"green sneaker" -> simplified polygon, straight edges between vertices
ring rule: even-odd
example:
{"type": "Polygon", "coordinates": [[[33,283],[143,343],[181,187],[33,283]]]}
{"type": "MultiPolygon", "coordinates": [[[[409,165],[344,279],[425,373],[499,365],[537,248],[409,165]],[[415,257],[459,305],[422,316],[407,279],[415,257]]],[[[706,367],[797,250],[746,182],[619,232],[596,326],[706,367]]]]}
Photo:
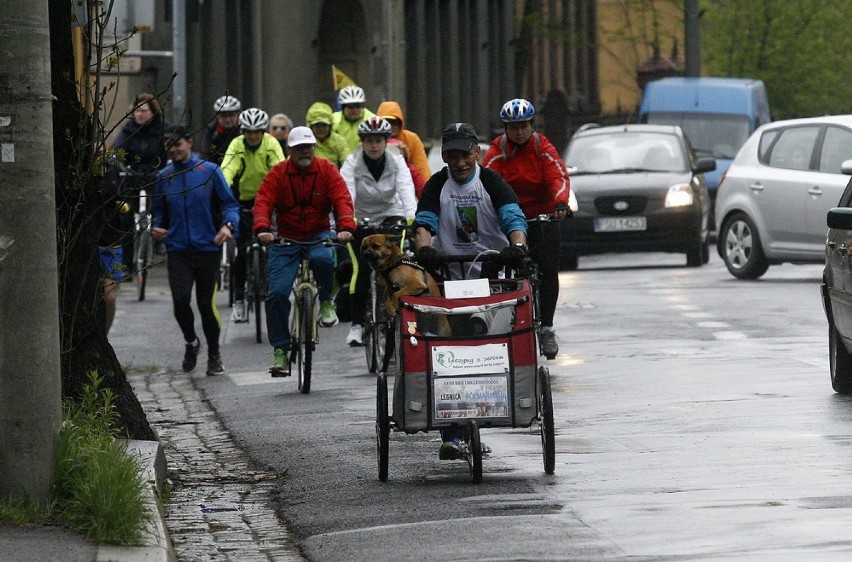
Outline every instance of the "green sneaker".
{"type": "Polygon", "coordinates": [[[321,303],[320,308],[319,324],[323,327],[331,327],[336,325],[339,321],[336,312],[336,306],[333,300],[329,300],[321,303]]]}
{"type": "Polygon", "coordinates": [[[290,375],[289,364],[287,357],[287,351],[282,348],[275,348],[273,354],[273,360],[269,370],[272,377],[285,377],[290,375]]]}

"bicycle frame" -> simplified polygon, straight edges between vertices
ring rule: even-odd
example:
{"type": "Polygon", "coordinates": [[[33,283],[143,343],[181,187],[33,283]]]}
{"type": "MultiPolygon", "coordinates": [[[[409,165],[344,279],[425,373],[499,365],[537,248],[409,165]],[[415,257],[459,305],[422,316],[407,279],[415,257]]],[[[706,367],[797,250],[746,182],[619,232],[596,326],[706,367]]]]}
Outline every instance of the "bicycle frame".
{"type": "MultiPolygon", "coordinates": [[[[291,339],[298,341],[302,341],[302,327],[303,323],[300,321],[302,314],[301,304],[302,298],[306,291],[311,295],[311,300],[316,304],[318,293],[318,289],[309,266],[309,246],[300,246],[301,256],[299,269],[293,289],[294,300],[293,311],[293,328],[291,331],[291,339]]],[[[315,305],[312,309],[312,316],[310,324],[312,326],[311,341],[314,347],[318,341],[318,317],[317,308],[315,305]]]]}

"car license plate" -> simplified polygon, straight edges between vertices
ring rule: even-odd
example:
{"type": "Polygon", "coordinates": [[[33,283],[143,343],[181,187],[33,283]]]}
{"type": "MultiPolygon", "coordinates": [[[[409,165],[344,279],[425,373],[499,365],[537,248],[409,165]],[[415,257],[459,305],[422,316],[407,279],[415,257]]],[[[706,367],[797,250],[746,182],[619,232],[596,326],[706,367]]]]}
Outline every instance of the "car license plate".
{"type": "Polygon", "coordinates": [[[631,217],[614,217],[596,218],[594,221],[594,228],[595,232],[609,232],[632,231],[642,231],[647,230],[647,226],[646,217],[642,216],[633,216],[631,217]]]}

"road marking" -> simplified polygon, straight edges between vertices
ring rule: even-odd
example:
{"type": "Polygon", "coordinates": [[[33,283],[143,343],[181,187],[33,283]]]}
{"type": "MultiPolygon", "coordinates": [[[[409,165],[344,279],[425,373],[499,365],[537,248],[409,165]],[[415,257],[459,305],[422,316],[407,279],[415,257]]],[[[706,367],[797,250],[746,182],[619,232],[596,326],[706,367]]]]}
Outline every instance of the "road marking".
{"type": "Polygon", "coordinates": [[[726,322],[718,321],[706,321],[704,322],[698,322],[696,325],[701,328],[713,328],[717,329],[722,328],[729,328],[730,324],[726,322]]]}
{"type": "Polygon", "coordinates": [[[713,332],[712,335],[718,340],[742,340],[747,339],[747,335],[742,332],[736,331],[722,331],[720,332],[713,332]]]}

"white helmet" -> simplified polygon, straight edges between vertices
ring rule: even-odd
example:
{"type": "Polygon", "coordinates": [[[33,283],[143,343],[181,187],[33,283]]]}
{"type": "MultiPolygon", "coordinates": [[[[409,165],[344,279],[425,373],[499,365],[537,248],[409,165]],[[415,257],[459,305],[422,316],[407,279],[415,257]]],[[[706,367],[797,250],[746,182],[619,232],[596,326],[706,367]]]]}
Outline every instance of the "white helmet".
{"type": "Polygon", "coordinates": [[[339,93],[338,102],[341,106],[349,104],[362,104],[366,102],[365,92],[362,88],[356,85],[349,85],[341,89],[339,93]]]}
{"type": "Polygon", "coordinates": [[[214,110],[216,113],[225,112],[236,112],[241,110],[241,102],[236,98],[228,94],[217,99],[214,104],[214,110]]]}
{"type": "Polygon", "coordinates": [[[268,114],[264,111],[258,108],[250,108],[240,113],[239,118],[240,127],[245,130],[253,131],[256,130],[266,130],[268,126],[269,120],[268,114]]]}

